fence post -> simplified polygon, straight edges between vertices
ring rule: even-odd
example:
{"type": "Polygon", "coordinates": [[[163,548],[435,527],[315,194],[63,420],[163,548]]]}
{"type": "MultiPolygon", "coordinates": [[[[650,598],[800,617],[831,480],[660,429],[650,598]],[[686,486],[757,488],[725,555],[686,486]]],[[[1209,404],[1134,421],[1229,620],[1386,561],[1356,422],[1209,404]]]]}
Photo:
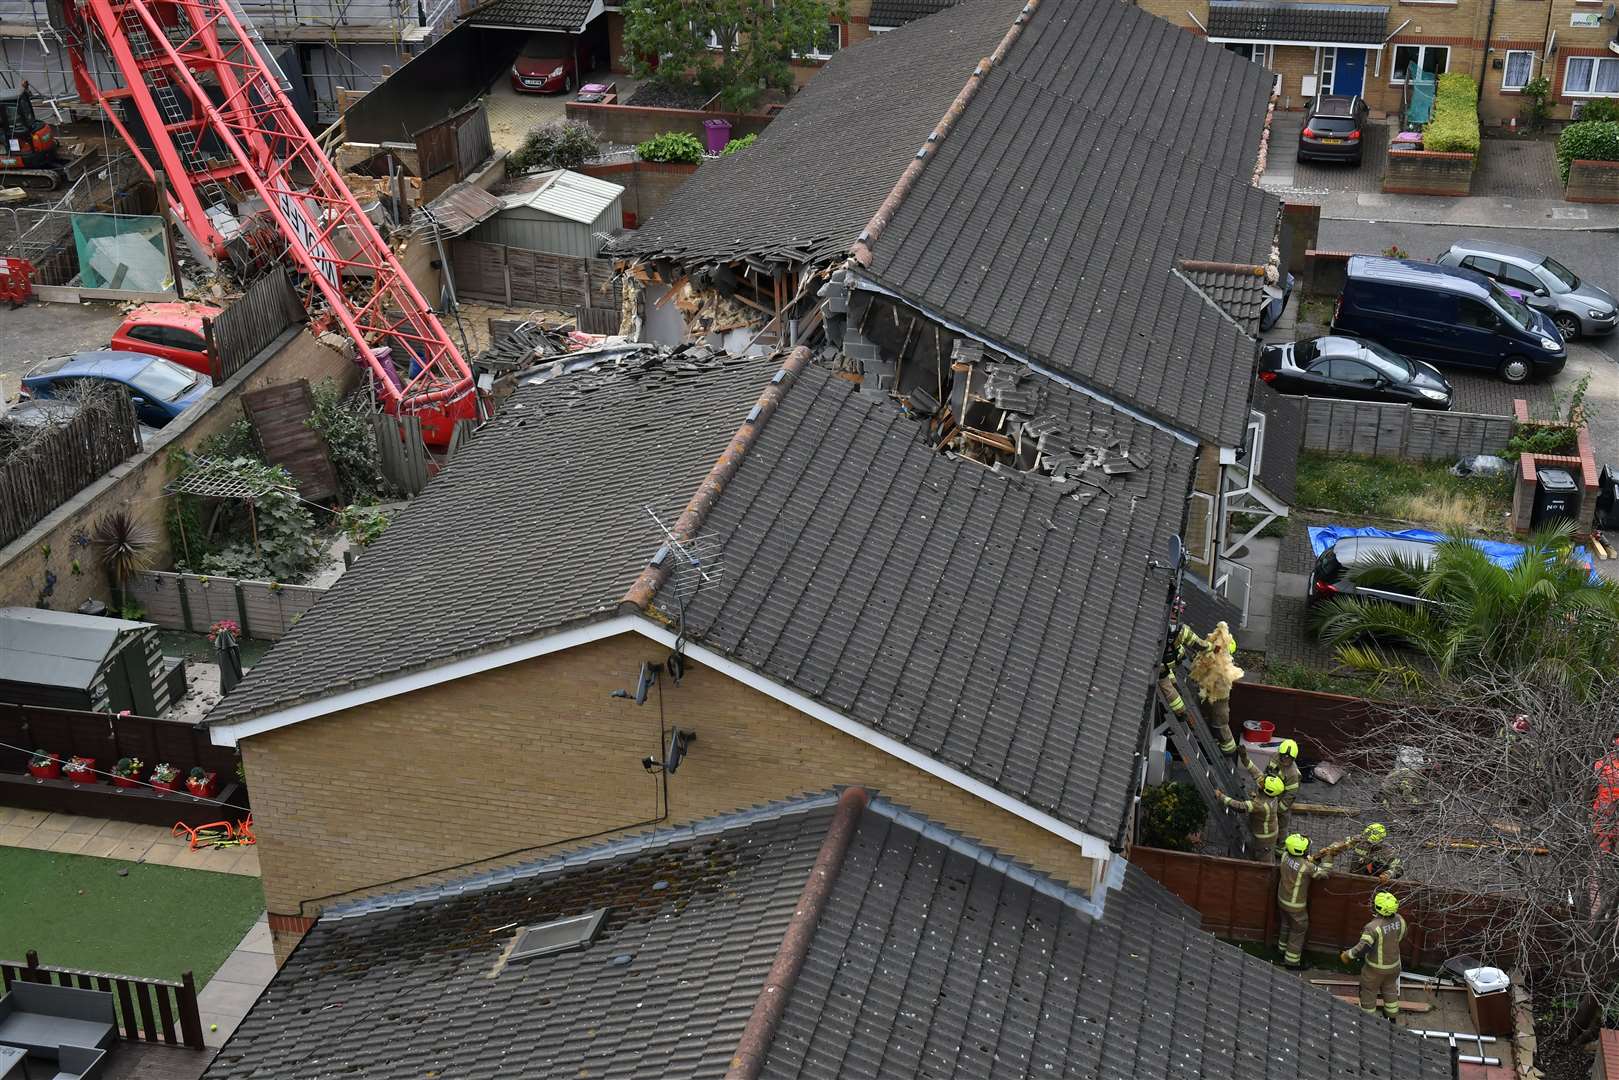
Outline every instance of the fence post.
{"type": "Polygon", "coordinates": [[[186,1046],[199,1050],[204,1049],[204,1038],[200,1018],[196,987],[192,970],[187,970],[181,975],[182,991],[177,993],[182,1040],[186,1046]]]}
{"type": "Polygon", "coordinates": [[[214,320],[210,317],[204,317],[202,323],[205,341],[205,348],[208,355],[211,375],[216,385],[223,381],[220,376],[221,368],[220,356],[214,334],[213,325],[214,320]]]}
{"type": "Polygon", "coordinates": [[[39,958],[36,950],[29,949],[25,956],[26,969],[23,975],[25,980],[31,982],[49,982],[48,975],[41,976],[39,958]]]}

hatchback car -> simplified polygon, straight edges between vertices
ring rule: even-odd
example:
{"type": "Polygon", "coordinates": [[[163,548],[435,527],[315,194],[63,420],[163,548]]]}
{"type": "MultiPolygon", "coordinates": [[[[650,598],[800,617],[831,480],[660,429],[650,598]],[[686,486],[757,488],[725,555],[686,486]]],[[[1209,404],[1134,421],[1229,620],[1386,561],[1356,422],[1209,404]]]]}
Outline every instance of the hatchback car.
{"type": "Polygon", "coordinates": [[[120,385],[129,390],[139,422],[160,429],[213,388],[211,378],[158,357],[137,353],[114,351],[96,351],[75,354],[54,370],[24,378],[22,383],[25,394],[37,399],[70,398],[90,380],[120,385]]]}
{"type": "Polygon", "coordinates": [[[203,321],[220,315],[220,308],[198,303],[168,302],[143,305],[134,309],[114,334],[109,347],[115,350],[158,356],[200,373],[210,374],[212,369],[207,353],[203,321]]]}
{"type": "Polygon", "coordinates": [[[1388,581],[1386,573],[1380,575],[1391,559],[1406,567],[1425,569],[1430,566],[1436,551],[1436,544],[1417,540],[1379,537],[1351,537],[1340,540],[1317,558],[1309,578],[1308,601],[1313,604],[1340,597],[1368,601],[1384,601],[1410,607],[1429,602],[1388,581]]]}
{"type": "Polygon", "coordinates": [[[514,62],[511,74],[512,89],[525,93],[570,93],[577,82],[577,67],[573,39],[566,34],[538,33],[531,36],[514,62]]]}
{"type": "Polygon", "coordinates": [[[1408,359],[1380,344],[1344,335],[1331,335],[1301,341],[1266,346],[1259,361],[1259,378],[1282,393],[1410,405],[1422,408],[1449,410],[1453,405],[1453,391],[1447,380],[1431,365],[1408,359]]]}
{"type": "Polygon", "coordinates": [[[1363,137],[1368,117],[1368,107],[1360,96],[1322,95],[1312,104],[1300,136],[1297,153],[1297,161],[1345,161],[1360,165],[1363,155],[1363,137]]]}
{"type": "Polygon", "coordinates": [[[1600,335],[1612,332],[1619,326],[1619,302],[1605,290],[1582,279],[1553,258],[1531,249],[1481,240],[1466,240],[1454,244],[1437,260],[1440,264],[1474,270],[1508,288],[1521,292],[1529,305],[1550,315],[1565,341],[1583,335],[1600,335]]]}

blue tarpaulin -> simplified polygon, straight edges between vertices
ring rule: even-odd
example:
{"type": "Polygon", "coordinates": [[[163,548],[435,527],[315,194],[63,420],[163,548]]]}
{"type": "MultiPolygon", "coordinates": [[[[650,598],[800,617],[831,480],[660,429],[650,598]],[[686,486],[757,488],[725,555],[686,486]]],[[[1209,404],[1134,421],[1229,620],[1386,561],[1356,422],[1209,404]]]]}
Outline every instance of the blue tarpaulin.
{"type": "MultiPolygon", "coordinates": [[[[1308,532],[1313,552],[1317,557],[1340,540],[1353,537],[1372,537],[1402,539],[1434,543],[1438,543],[1447,538],[1444,534],[1427,529],[1386,530],[1375,527],[1342,527],[1319,526],[1309,527],[1308,532]]],[[[1472,538],[1472,543],[1487,555],[1491,561],[1505,568],[1510,568],[1520,561],[1524,552],[1523,545],[1472,538]]],[[[1574,547],[1574,556],[1586,566],[1591,566],[1591,556],[1584,547],[1574,547]]]]}

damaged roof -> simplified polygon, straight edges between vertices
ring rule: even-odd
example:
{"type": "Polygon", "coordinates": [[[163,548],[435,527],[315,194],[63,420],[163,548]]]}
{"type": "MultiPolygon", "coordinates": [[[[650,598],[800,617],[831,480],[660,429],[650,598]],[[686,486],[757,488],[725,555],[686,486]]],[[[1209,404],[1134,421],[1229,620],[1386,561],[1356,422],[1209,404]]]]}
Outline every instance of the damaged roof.
{"type": "Polygon", "coordinates": [[[584,29],[593,7],[593,0],[491,0],[468,14],[463,21],[474,26],[557,31],[575,33],[584,29]]]}
{"type": "MultiPolygon", "coordinates": [[[[991,467],[940,453],[924,442],[925,425],[827,371],[812,367],[801,373],[704,520],[703,533],[718,538],[723,574],[683,604],[690,638],[1077,828],[1108,839],[1118,833],[1131,797],[1149,698],[1163,642],[1170,581],[1149,566],[1181,526],[1196,448],[1021,367],[1002,364],[1010,398],[1053,445],[1118,446],[1145,466],[1092,484],[991,467]]],[[[669,615],[682,607],[673,582],[658,594],[654,606],[669,615]]]]}
{"type": "Polygon", "coordinates": [[[646,507],[673,522],[777,369],[769,360],[707,355],[706,349],[669,355],[646,346],[616,358],[606,353],[599,368],[523,384],[503,403],[499,417],[471,442],[277,645],[209,715],[208,723],[227,721],[334,694],[612,611],[662,538],[646,507]]]}
{"type": "Polygon", "coordinates": [[[205,1074],[205,1080],[268,1080],[294,1075],[507,1077],[721,1077],[746,1045],[763,1056],[761,1076],[772,1080],[947,1076],[967,1080],[1044,1076],[1089,1080],[1143,1080],[1184,1075],[1216,1080],[1285,1076],[1299,1080],[1443,1080],[1451,1075],[1448,1046],[1420,1039],[1202,931],[1196,913],[1122,859],[1094,902],[900,806],[855,791],[809,796],[613,843],[517,869],[350,907],[322,918],[282,967],[205,1074]],[[524,960],[503,960],[520,928],[605,909],[596,937],[582,947],[524,960]],[[743,1041],[773,962],[802,957],[777,1026],[743,1041]],[[807,935],[788,935],[788,926],[821,855],[832,882],[807,935]]]}
{"type": "Polygon", "coordinates": [[[709,159],[637,231],[614,243],[610,253],[619,257],[667,258],[689,266],[751,258],[792,263],[828,259],[848,250],[927,135],[957,95],[978,61],[992,52],[1021,7],[1020,0],[963,0],[945,17],[924,19],[838,51],[809,84],[799,91],[745,152],[709,159]]]}
{"type": "Polygon", "coordinates": [[[1257,334],[1264,309],[1270,302],[1262,267],[1229,269],[1219,268],[1217,264],[1193,264],[1181,263],[1181,272],[1190,283],[1200,290],[1247,334],[1257,334]]]}

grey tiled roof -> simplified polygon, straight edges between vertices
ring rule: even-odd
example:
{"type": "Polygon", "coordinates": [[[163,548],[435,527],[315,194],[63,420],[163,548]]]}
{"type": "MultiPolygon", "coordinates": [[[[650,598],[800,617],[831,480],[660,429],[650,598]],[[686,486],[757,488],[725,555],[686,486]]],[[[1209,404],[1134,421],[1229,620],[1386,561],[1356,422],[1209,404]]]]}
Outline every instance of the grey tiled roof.
{"type": "Polygon", "coordinates": [[[1261,315],[1270,298],[1266,295],[1264,278],[1250,273],[1202,270],[1184,270],[1184,275],[1217,305],[1248,334],[1257,334],[1261,315]]]}
{"type": "Polygon", "coordinates": [[[875,244],[870,276],[903,297],[1164,422],[1222,445],[1236,445],[1243,430],[1256,345],[1174,272],[1177,259],[1263,265],[1273,244],[1280,203],[1250,183],[1270,90],[1269,73],[1129,5],[1109,0],[1082,0],[1068,5],[1039,7],[1006,60],[989,77],[875,244]]]}
{"type": "Polygon", "coordinates": [[[492,0],[467,15],[464,21],[474,25],[526,28],[567,32],[578,32],[584,27],[592,6],[592,0],[492,0]]]}
{"type": "Polygon", "coordinates": [[[868,24],[875,27],[896,27],[935,13],[953,5],[957,0],[872,0],[868,24]]]}
{"type": "Polygon", "coordinates": [[[1266,416],[1266,437],[1258,480],[1273,494],[1289,504],[1296,499],[1298,455],[1301,449],[1305,417],[1304,403],[1300,399],[1280,394],[1261,383],[1255,383],[1253,405],[1266,416]]]}
{"type": "MultiPolygon", "coordinates": [[[[773,1039],[767,1044],[762,1076],[811,1080],[950,1077],[971,1080],[1048,1076],[1076,1080],[1254,1080],[1268,1076],[1304,1080],[1442,1080],[1450,1075],[1447,1047],[1411,1036],[1198,929],[1197,915],[1137,870],[1119,864],[1101,898],[1089,900],[880,798],[859,813],[773,1039]]],[[[810,797],[655,837],[538,867],[506,885],[316,924],[209,1067],[205,1080],[353,1077],[358,1080],[439,1075],[467,1080],[633,1077],[691,1080],[724,1076],[834,815],[827,797],[810,797]],[[516,928],[605,906],[610,909],[595,940],[584,948],[498,966],[516,928]]]]}
{"type": "MultiPolygon", "coordinates": [[[[800,376],[711,510],[702,529],[722,544],[724,573],[685,607],[692,639],[1078,828],[1112,840],[1127,811],[1155,668],[1162,647],[1168,580],[1148,567],[1181,524],[1195,448],[1041,377],[1023,385],[1038,398],[1030,414],[1055,417],[1083,442],[1119,439],[1148,465],[1135,475],[1108,478],[1116,494],[1076,501],[1048,477],[997,471],[937,452],[923,443],[924,425],[823,370],[811,368],[800,376]]],[[[667,614],[678,608],[668,586],[655,602],[667,614]]]]}
{"type": "Polygon", "coordinates": [[[386,532],[212,712],[208,722],[233,720],[346,690],[613,610],[661,539],[645,507],[672,524],[780,365],[777,361],[728,358],[696,370],[672,362],[643,370],[631,362],[524,386],[502,404],[500,415],[400,514],[386,532]]]}
{"type": "Polygon", "coordinates": [[[1216,39],[1233,39],[1242,41],[1311,42],[1378,45],[1387,37],[1388,7],[1367,4],[1299,3],[1265,3],[1248,0],[1211,0],[1209,7],[1208,37],[1216,39]]]}
{"type": "Polygon", "coordinates": [[[707,161],[645,224],[612,247],[617,256],[668,256],[682,263],[699,264],[795,252],[790,261],[821,259],[849,249],[883,201],[906,166],[961,89],[978,61],[991,53],[1018,13],[1022,0],[964,0],[945,17],[925,19],[842,50],[789,103],[746,152],[707,161]]]}

